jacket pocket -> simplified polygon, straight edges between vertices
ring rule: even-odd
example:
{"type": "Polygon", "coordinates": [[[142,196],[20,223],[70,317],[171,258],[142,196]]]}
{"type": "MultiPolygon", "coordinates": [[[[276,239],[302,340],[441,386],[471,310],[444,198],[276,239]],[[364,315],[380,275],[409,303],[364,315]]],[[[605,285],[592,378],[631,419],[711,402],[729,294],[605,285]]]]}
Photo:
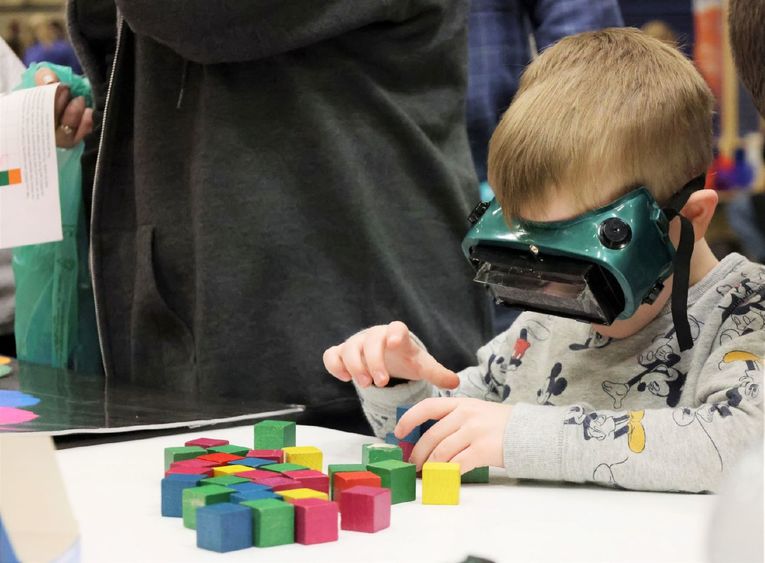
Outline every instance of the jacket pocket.
{"type": "Polygon", "coordinates": [[[196,388],[194,375],[195,355],[195,346],[192,332],[184,322],[167,304],[157,287],[154,264],[154,226],[140,226],[137,235],[135,281],[131,312],[131,345],[132,371],[134,380],[154,386],[192,391],[196,388]]]}

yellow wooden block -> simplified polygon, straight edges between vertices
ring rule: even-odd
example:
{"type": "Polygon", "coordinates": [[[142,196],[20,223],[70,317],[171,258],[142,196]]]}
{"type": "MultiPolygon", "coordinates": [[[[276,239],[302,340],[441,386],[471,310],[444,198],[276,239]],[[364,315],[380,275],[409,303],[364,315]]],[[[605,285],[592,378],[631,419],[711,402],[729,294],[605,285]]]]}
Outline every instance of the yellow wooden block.
{"type": "Polygon", "coordinates": [[[323,455],[321,450],[312,446],[299,446],[295,447],[286,447],[281,449],[285,454],[285,462],[304,466],[317,471],[322,471],[323,461],[323,455]]]}
{"type": "Polygon", "coordinates": [[[312,498],[317,498],[325,500],[329,500],[327,494],[316,490],[305,488],[301,488],[297,489],[294,489],[278,491],[278,493],[285,501],[312,498]]]}
{"type": "Polygon", "coordinates": [[[241,465],[224,465],[224,466],[213,467],[213,476],[216,477],[228,475],[235,475],[235,474],[247,471],[252,471],[252,467],[241,465]]]}
{"type": "Polygon", "coordinates": [[[422,503],[433,505],[455,505],[459,504],[460,483],[460,467],[459,463],[425,462],[422,468],[422,503]]]}

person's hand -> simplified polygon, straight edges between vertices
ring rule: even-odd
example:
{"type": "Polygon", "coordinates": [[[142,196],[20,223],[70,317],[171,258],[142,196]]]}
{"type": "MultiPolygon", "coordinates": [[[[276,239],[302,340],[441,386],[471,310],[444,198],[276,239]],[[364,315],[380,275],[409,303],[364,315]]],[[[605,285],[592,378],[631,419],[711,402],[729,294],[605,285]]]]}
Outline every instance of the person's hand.
{"type": "MultiPolygon", "coordinates": [[[[59,84],[55,98],[55,132],[56,146],[62,148],[72,148],[93,130],[93,109],[86,107],[85,99],[81,96],[71,99],[70,89],[63,84],[59,84]]],[[[59,82],[59,78],[51,69],[41,68],[35,74],[35,83],[39,86],[51,84],[59,82]]]]}
{"type": "Polygon", "coordinates": [[[410,462],[415,463],[418,471],[426,461],[459,463],[462,474],[477,467],[486,466],[504,467],[503,442],[505,428],[512,409],[510,405],[469,398],[450,398],[442,397],[425,399],[412,407],[401,417],[394,430],[396,437],[401,439],[407,435],[417,426],[431,419],[439,420],[426,432],[421,436],[411,453],[410,462]]]}
{"type": "Polygon", "coordinates": [[[398,320],[387,325],[379,325],[363,330],[347,339],[344,343],[330,348],[324,352],[323,359],[326,370],[339,380],[347,382],[353,380],[363,389],[373,383],[379,387],[385,386],[391,376],[414,380],[426,380],[439,387],[452,389],[459,385],[459,378],[454,372],[446,368],[437,361],[411,338],[409,330],[405,324],[398,320]]]}

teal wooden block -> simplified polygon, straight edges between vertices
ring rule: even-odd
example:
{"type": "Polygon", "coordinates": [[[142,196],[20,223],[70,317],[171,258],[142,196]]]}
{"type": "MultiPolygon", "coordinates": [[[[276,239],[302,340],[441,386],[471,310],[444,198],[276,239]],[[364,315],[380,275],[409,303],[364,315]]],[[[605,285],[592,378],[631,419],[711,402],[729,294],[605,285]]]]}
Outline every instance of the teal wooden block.
{"type": "Polygon", "coordinates": [[[403,454],[402,450],[399,446],[385,443],[370,443],[362,445],[362,465],[367,465],[381,461],[388,460],[394,460],[403,461],[403,454]]]}
{"type": "Polygon", "coordinates": [[[207,454],[207,450],[197,446],[183,446],[179,447],[168,447],[164,449],[164,470],[168,471],[172,463],[178,461],[196,458],[196,457],[207,454]]]}
{"type": "Polygon", "coordinates": [[[391,490],[391,504],[414,501],[416,498],[416,465],[398,460],[391,459],[369,464],[367,470],[378,475],[381,479],[381,486],[391,490]]]}
{"type": "Polygon", "coordinates": [[[285,421],[267,420],[255,424],[253,428],[254,430],[254,450],[272,450],[296,446],[296,426],[295,422],[285,421]]]}
{"type": "Polygon", "coordinates": [[[248,452],[250,451],[249,448],[244,447],[231,444],[216,446],[208,448],[209,453],[226,453],[239,456],[246,457],[248,452]]]}
{"type": "Polygon", "coordinates": [[[472,470],[465,473],[461,475],[461,483],[489,483],[489,466],[483,466],[481,467],[477,467],[472,470]]]}
{"type": "Polygon", "coordinates": [[[182,495],[182,514],[184,526],[191,529],[196,529],[196,514],[198,508],[218,503],[228,502],[234,490],[218,485],[205,485],[202,486],[184,489],[182,495]]]}
{"type": "Polygon", "coordinates": [[[330,498],[333,498],[332,491],[333,493],[333,479],[334,473],[341,472],[351,472],[364,471],[366,470],[366,466],[362,464],[332,464],[328,466],[327,472],[329,477],[330,498]]]}
{"type": "Polygon", "coordinates": [[[275,499],[261,499],[241,502],[241,506],[247,506],[252,510],[253,516],[254,545],[258,547],[266,547],[294,543],[294,506],[289,503],[275,499]]]}

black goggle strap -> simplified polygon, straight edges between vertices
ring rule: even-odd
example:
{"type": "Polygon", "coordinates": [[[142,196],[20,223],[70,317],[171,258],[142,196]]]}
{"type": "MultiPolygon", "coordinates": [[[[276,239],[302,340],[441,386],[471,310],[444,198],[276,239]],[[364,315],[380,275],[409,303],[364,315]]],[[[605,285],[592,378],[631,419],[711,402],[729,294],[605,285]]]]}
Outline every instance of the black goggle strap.
{"type": "Polygon", "coordinates": [[[672,289],[671,304],[672,317],[680,349],[682,352],[693,347],[693,340],[687,314],[687,302],[688,296],[691,258],[695,240],[693,228],[691,222],[680,214],[680,210],[684,207],[692,193],[704,187],[707,175],[702,174],[689,182],[669,200],[663,210],[669,222],[676,217],[680,217],[681,230],[680,237],[674,260],[673,269],[674,273],[672,289]]]}

